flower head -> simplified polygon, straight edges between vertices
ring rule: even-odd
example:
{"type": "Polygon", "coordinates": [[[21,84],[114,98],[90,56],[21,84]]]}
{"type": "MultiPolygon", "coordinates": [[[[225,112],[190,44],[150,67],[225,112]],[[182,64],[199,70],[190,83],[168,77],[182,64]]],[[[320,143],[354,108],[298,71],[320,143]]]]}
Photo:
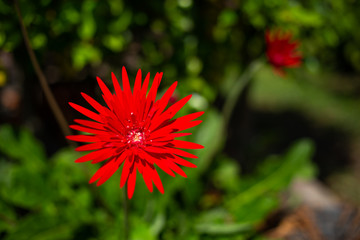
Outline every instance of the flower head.
{"type": "Polygon", "coordinates": [[[94,163],[105,162],[90,180],[90,184],[96,181],[98,186],[106,181],[123,165],[120,182],[121,189],[127,181],[128,189],[128,198],[132,197],[135,187],[137,172],[141,174],[149,191],[153,191],[153,182],[160,192],[164,194],[164,189],[155,165],[171,176],[175,176],[174,172],[186,178],[185,172],[178,166],[195,167],[197,166],[182,157],[193,158],[198,157],[180,149],[199,149],[204,147],[195,143],[180,140],[176,138],[192,134],[190,133],[179,132],[200,124],[202,120],[194,120],[204,113],[198,112],[183,116],[176,119],[172,119],[177,112],[187,103],[191,95],[184,98],[167,108],[168,103],[178,83],[173,83],[160,99],[156,100],[157,92],[163,73],[156,74],[149,92],[148,88],[150,76],[149,72],[142,83],[140,69],[137,74],[133,90],[131,90],[127,74],[123,66],[122,73],[122,89],[113,72],[111,76],[115,91],[113,95],[100,78],[96,78],[102,91],[104,100],[107,106],[103,106],[85,93],[81,93],[84,98],[97,112],[91,111],[77,104],[68,103],[75,109],[94,121],[75,119],[76,125],[69,126],[75,130],[90,133],[90,135],[74,135],[66,137],[74,141],[91,143],[76,148],[77,151],[93,151],[74,161],[81,162],[91,161],[94,163]]]}
{"type": "Polygon", "coordinates": [[[296,67],[300,65],[302,57],[301,56],[297,49],[300,43],[296,41],[292,41],[292,34],[288,32],[283,32],[279,30],[274,31],[266,31],[265,37],[267,45],[267,49],[266,53],[269,61],[273,66],[276,71],[281,74],[284,74],[283,67],[296,67]]]}

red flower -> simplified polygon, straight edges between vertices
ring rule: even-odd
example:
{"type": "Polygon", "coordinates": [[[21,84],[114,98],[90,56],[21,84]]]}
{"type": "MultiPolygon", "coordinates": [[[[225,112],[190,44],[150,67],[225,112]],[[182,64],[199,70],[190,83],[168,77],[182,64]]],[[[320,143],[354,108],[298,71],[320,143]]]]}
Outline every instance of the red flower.
{"type": "Polygon", "coordinates": [[[149,191],[153,191],[152,181],[160,192],[164,194],[164,189],[155,165],[171,176],[175,176],[174,172],[186,178],[185,172],[178,165],[189,167],[197,167],[182,157],[197,158],[197,156],[180,149],[199,149],[204,147],[198,144],[175,139],[192,134],[179,132],[195,126],[203,121],[195,120],[205,112],[196,112],[176,119],[172,119],[177,112],[187,103],[191,96],[185,97],[166,109],[168,102],[177,86],[177,82],[173,83],[160,100],[156,100],[156,95],[163,73],[157,73],[148,94],[147,93],[150,75],[148,72],[143,84],[141,82],[141,70],[138,71],[135,82],[133,92],[131,91],[127,73],[123,66],[122,73],[123,90],[112,72],[112,79],[116,94],[112,94],[100,78],[96,78],[102,91],[104,100],[107,106],[103,106],[86,94],[82,93],[83,98],[98,112],[91,111],[74,103],[69,103],[73,108],[94,121],[76,119],[75,122],[79,125],[70,125],[72,129],[92,134],[68,136],[67,138],[74,141],[92,143],[78,147],[76,151],[94,151],[74,161],[79,162],[92,161],[93,164],[105,161],[104,165],[90,178],[90,183],[97,181],[97,186],[101,185],[123,165],[120,182],[121,189],[127,181],[128,187],[128,198],[132,197],[135,187],[137,171],[141,174],[149,191]]]}
{"type": "Polygon", "coordinates": [[[300,65],[302,57],[301,56],[297,49],[300,43],[296,41],[291,42],[292,34],[288,32],[284,33],[279,30],[269,32],[271,31],[266,31],[265,37],[267,45],[267,49],[266,53],[269,61],[274,67],[277,72],[284,75],[283,67],[296,67],[300,65]]]}

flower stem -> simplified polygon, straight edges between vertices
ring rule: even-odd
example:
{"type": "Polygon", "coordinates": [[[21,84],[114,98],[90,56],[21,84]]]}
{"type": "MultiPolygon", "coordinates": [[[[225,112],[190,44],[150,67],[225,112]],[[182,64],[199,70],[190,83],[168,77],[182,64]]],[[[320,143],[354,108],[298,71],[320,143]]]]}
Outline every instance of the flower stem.
{"type": "Polygon", "coordinates": [[[234,111],[239,98],[244,89],[249,85],[254,76],[260,69],[263,65],[263,61],[260,57],[260,59],[254,61],[248,66],[244,72],[236,81],[227,95],[222,110],[222,114],[221,125],[218,131],[218,136],[221,136],[221,138],[215,140],[214,146],[208,150],[208,154],[206,155],[206,159],[203,160],[204,164],[202,166],[199,170],[200,173],[199,176],[205,173],[211,164],[216,155],[220,152],[222,148],[224,143],[227,139],[227,131],[230,120],[232,115],[234,111]]]}
{"type": "MultiPolygon", "coordinates": [[[[19,21],[26,48],[30,57],[32,64],[40,82],[40,84],[44,92],[45,96],[52,111],[64,135],[64,136],[71,135],[71,131],[68,127],[68,124],[51,91],[47,82],[45,75],[41,69],[31,45],[28,35],[21,13],[18,2],[17,0],[12,0],[14,1],[14,5],[19,21]]],[[[68,141],[70,145],[74,146],[73,142],[68,141]]]]}
{"type": "Polygon", "coordinates": [[[123,208],[124,216],[123,220],[124,230],[124,240],[129,240],[130,225],[129,222],[129,203],[127,195],[127,185],[125,185],[125,187],[123,189],[123,208]]]}
{"type": "Polygon", "coordinates": [[[246,70],[235,83],[232,87],[225,101],[222,112],[224,121],[223,124],[223,130],[225,134],[226,128],[227,128],[233,112],[239,97],[243,91],[243,90],[250,82],[253,78],[256,72],[258,72],[261,67],[263,64],[261,60],[260,58],[259,60],[252,62],[246,70]]]}

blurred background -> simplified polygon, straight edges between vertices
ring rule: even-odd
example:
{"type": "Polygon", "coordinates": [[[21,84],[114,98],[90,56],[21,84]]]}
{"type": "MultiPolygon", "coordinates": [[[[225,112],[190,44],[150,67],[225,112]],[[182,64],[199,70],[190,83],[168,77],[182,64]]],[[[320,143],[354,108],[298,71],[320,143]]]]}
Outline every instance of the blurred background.
{"type": "MultiPolygon", "coordinates": [[[[162,93],[175,81],[179,81],[174,100],[190,94],[194,95],[180,115],[203,110],[202,124],[192,129],[193,135],[184,139],[204,145],[205,149],[192,151],[200,158],[193,161],[199,168],[184,168],[189,178],[175,177],[161,174],[166,194],[150,193],[139,176],[134,195],[130,202],[131,239],[187,239],[191,240],[258,239],[360,239],[360,172],[360,32],[358,28],[360,12],[360,2],[353,0],[300,1],[250,0],[155,0],[151,1],[91,0],[78,1],[50,0],[29,1],[18,0],[32,46],[58,103],[69,123],[82,116],[68,106],[69,101],[88,106],[79,93],[84,92],[97,99],[101,97],[96,81],[97,75],[111,87],[111,71],[120,78],[122,65],[126,67],[133,82],[138,69],[145,73],[165,72],[160,88],[162,93]],[[265,30],[275,28],[291,31],[300,44],[303,60],[301,67],[287,70],[286,77],[277,76],[266,61],[265,30]],[[239,81],[243,81],[246,76],[250,79],[236,98],[229,93],[239,81]],[[224,115],[224,106],[229,101],[235,104],[227,121],[224,115]],[[254,71],[248,69],[255,65],[260,66],[254,71]]],[[[0,1],[0,239],[12,240],[33,239],[37,240],[58,239],[123,239],[123,217],[122,192],[119,188],[120,170],[99,188],[88,184],[88,180],[100,165],[75,164],[74,160],[81,155],[68,145],[49,107],[27,53],[12,0],[0,1]]]]}

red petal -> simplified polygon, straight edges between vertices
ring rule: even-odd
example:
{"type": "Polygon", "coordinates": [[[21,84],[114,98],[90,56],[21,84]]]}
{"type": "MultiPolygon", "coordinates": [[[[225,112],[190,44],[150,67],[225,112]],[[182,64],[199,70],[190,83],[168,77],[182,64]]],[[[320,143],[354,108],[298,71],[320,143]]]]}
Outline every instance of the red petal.
{"type": "Polygon", "coordinates": [[[90,161],[98,157],[99,157],[104,154],[109,152],[109,151],[113,152],[112,151],[111,149],[100,149],[102,150],[95,151],[88,154],[85,154],[87,155],[81,157],[74,161],[77,162],[75,163],[90,161]]]}
{"type": "Polygon", "coordinates": [[[197,121],[192,121],[186,124],[181,124],[180,126],[178,125],[173,126],[171,124],[171,128],[172,127],[175,129],[177,130],[175,131],[182,131],[196,126],[200,124],[201,122],[202,124],[202,120],[195,120],[197,121]]]}
{"type": "Polygon", "coordinates": [[[179,149],[174,148],[170,148],[172,149],[168,151],[170,152],[177,155],[190,158],[198,158],[197,156],[192,154],[179,149]]]}
{"type": "Polygon", "coordinates": [[[177,156],[174,156],[174,160],[173,158],[172,161],[180,165],[187,167],[193,168],[197,168],[198,167],[194,164],[181,158],[177,156]]]}
{"type": "Polygon", "coordinates": [[[118,170],[119,166],[118,162],[114,159],[112,160],[111,160],[110,164],[107,164],[108,167],[107,168],[102,175],[101,175],[99,180],[96,185],[99,186],[106,182],[114,173],[118,170]]]}
{"type": "Polygon", "coordinates": [[[142,175],[145,183],[150,192],[153,192],[153,186],[149,172],[152,169],[148,166],[145,166],[144,168],[143,166],[143,170],[142,175]]]}
{"type": "Polygon", "coordinates": [[[162,114],[156,120],[156,124],[152,124],[150,127],[150,130],[156,130],[164,121],[169,120],[188,102],[192,95],[190,95],[180,100],[171,106],[162,114]]]}
{"type": "Polygon", "coordinates": [[[204,148],[203,146],[196,143],[190,142],[179,140],[174,140],[170,143],[174,145],[174,147],[178,148],[189,149],[200,149],[204,148]]]}
{"type": "Polygon", "coordinates": [[[134,86],[134,89],[133,94],[134,92],[134,97],[138,98],[140,96],[138,96],[141,89],[141,79],[142,75],[141,70],[140,68],[137,73],[134,86]]]}
{"type": "Polygon", "coordinates": [[[169,164],[167,164],[163,161],[168,161],[166,160],[156,160],[158,161],[154,161],[159,168],[169,175],[173,177],[175,177],[175,175],[171,170],[168,165],[169,164]]]}
{"type": "Polygon", "coordinates": [[[141,94],[139,95],[143,96],[147,96],[146,95],[148,88],[149,81],[150,77],[150,73],[148,73],[145,78],[144,81],[143,85],[141,89],[141,94]]]}
{"type": "Polygon", "coordinates": [[[168,166],[165,161],[168,161],[166,160],[159,160],[156,158],[152,156],[148,153],[146,151],[142,151],[142,157],[147,160],[149,160],[154,163],[162,170],[169,175],[173,177],[175,177],[175,175],[168,166]]]}
{"type": "Polygon", "coordinates": [[[129,157],[125,160],[121,175],[120,184],[120,188],[122,188],[125,184],[128,178],[129,173],[130,171],[131,166],[132,168],[133,162],[131,162],[129,158],[132,158],[130,157],[129,157]]]}
{"type": "Polygon", "coordinates": [[[168,103],[177,86],[177,82],[178,81],[174,82],[164,94],[160,100],[158,101],[160,102],[159,106],[159,110],[162,111],[164,110],[168,103]]]}
{"type": "Polygon", "coordinates": [[[73,121],[84,126],[96,129],[104,129],[103,126],[105,126],[101,123],[93,122],[93,121],[78,119],[76,119],[73,121]]]}
{"type": "Polygon", "coordinates": [[[75,150],[78,151],[85,151],[96,150],[102,148],[103,148],[104,143],[100,142],[95,142],[97,143],[93,143],[81,146],[76,148],[75,150]]]}
{"type": "Polygon", "coordinates": [[[156,73],[154,80],[151,87],[148,95],[147,100],[149,103],[155,101],[156,96],[158,88],[160,84],[163,73],[156,73]]]}
{"type": "Polygon", "coordinates": [[[97,171],[92,177],[89,182],[90,184],[94,182],[100,178],[108,169],[112,168],[112,167],[115,163],[116,162],[112,159],[111,159],[105,163],[102,167],[97,170],[97,171]]]}
{"type": "Polygon", "coordinates": [[[176,82],[172,84],[172,85],[164,94],[160,100],[158,100],[158,108],[157,112],[153,117],[153,118],[152,129],[156,129],[158,126],[162,124],[163,118],[159,118],[158,115],[160,115],[166,107],[168,104],[169,100],[174,92],[177,85],[177,82],[176,82]]]}
{"type": "Polygon", "coordinates": [[[170,168],[181,176],[185,177],[186,179],[187,177],[187,176],[185,172],[177,165],[174,163],[170,161],[168,161],[167,164],[170,168]]]}
{"type": "Polygon", "coordinates": [[[115,90],[115,92],[117,96],[120,96],[122,92],[122,90],[116,77],[114,73],[113,72],[111,73],[113,85],[115,90]]]}
{"type": "Polygon", "coordinates": [[[104,95],[104,100],[108,103],[110,101],[112,101],[113,97],[111,92],[110,91],[104,83],[99,77],[97,77],[97,81],[99,85],[100,89],[101,87],[102,92],[104,95]]]}
{"type": "Polygon", "coordinates": [[[134,192],[136,180],[136,175],[137,173],[136,168],[134,165],[133,171],[129,174],[128,183],[127,182],[128,186],[127,190],[128,198],[131,199],[132,197],[134,192]]]}
{"type": "Polygon", "coordinates": [[[128,77],[125,67],[122,67],[122,79],[123,87],[124,91],[127,96],[131,96],[131,91],[128,77]]]}
{"type": "Polygon", "coordinates": [[[178,123],[179,122],[185,123],[193,120],[199,117],[204,114],[204,111],[200,111],[202,112],[198,112],[192,113],[178,118],[174,121],[178,123]]]}
{"type": "MultiPolygon", "coordinates": [[[[147,146],[146,148],[146,152],[150,153],[148,154],[157,153],[165,153],[165,148],[159,147],[147,146]]],[[[167,147],[166,149],[168,149],[167,147]]]]}
{"type": "Polygon", "coordinates": [[[76,130],[89,133],[96,134],[104,134],[107,132],[100,130],[98,130],[90,128],[84,127],[77,125],[70,125],[69,127],[75,130],[76,130]]]}
{"type": "Polygon", "coordinates": [[[96,137],[91,135],[69,135],[71,136],[66,136],[66,138],[73,141],[82,142],[96,142],[100,140],[96,137]]]}
{"type": "Polygon", "coordinates": [[[103,112],[103,108],[105,108],[95,100],[86,94],[85,93],[81,93],[81,94],[88,103],[96,110],[100,113],[103,112]]]}
{"type": "Polygon", "coordinates": [[[155,185],[162,194],[164,193],[164,189],[160,178],[156,170],[154,169],[152,169],[148,171],[149,174],[153,181],[155,185]]]}
{"type": "Polygon", "coordinates": [[[190,135],[193,133],[173,133],[170,135],[174,138],[176,138],[190,135]]]}
{"type": "Polygon", "coordinates": [[[171,115],[171,119],[187,102],[188,102],[192,96],[193,95],[189,95],[185,97],[174,104],[168,108],[166,112],[171,115]]]}
{"type": "Polygon", "coordinates": [[[71,106],[78,111],[84,115],[96,121],[101,122],[102,122],[102,118],[97,114],[81,106],[74,103],[69,102],[70,107],[71,106]]]}
{"type": "Polygon", "coordinates": [[[151,133],[149,139],[150,140],[151,140],[161,137],[169,135],[173,132],[173,129],[168,127],[163,127],[165,128],[161,128],[156,130],[152,132],[151,133]]]}
{"type": "Polygon", "coordinates": [[[113,149],[109,148],[106,148],[110,151],[104,153],[104,154],[101,155],[94,159],[93,160],[91,163],[91,164],[95,164],[103,161],[108,159],[109,158],[114,156],[115,152],[113,149]]]}

